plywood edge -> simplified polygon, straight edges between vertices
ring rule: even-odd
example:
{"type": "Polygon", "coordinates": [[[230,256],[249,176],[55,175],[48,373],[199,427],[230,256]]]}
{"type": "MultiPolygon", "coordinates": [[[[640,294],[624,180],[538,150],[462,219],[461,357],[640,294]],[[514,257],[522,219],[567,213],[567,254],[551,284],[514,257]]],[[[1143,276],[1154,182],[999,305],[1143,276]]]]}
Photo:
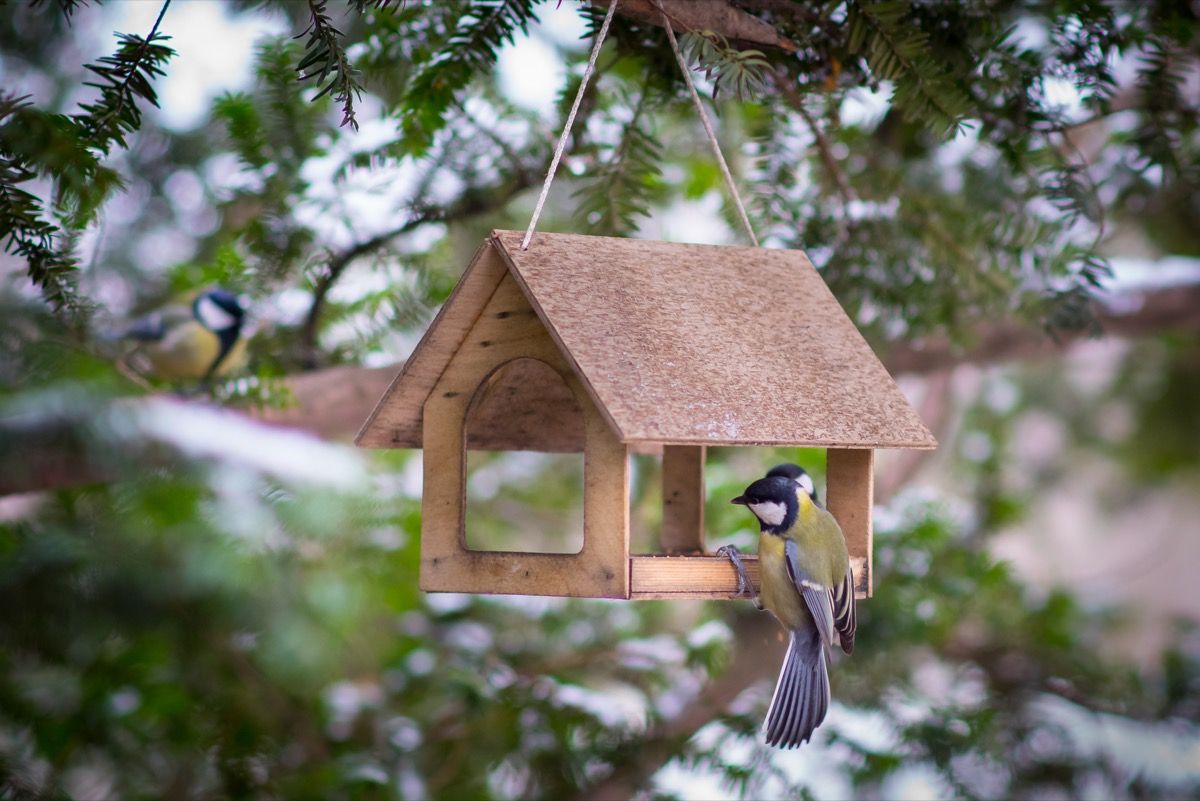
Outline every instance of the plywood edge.
{"type": "MultiPolygon", "coordinates": [[[[728,558],[718,555],[686,556],[652,555],[635,555],[630,557],[630,600],[749,600],[744,596],[736,596],[737,576],[728,558]]],[[[851,565],[855,578],[856,598],[863,599],[867,597],[867,564],[864,558],[851,559],[851,565]]],[[[760,585],[759,564],[756,555],[744,555],[743,559],[748,575],[757,591],[760,585]]]]}
{"type": "MultiPolygon", "coordinates": [[[[501,255],[525,296],[562,354],[578,377],[593,403],[609,427],[621,442],[625,443],[629,442],[623,431],[597,392],[591,381],[564,342],[553,322],[548,316],[535,294],[530,288],[521,272],[518,261],[510,252],[503,235],[513,235],[513,232],[496,229],[491,232],[490,240],[501,255]]],[[[535,234],[529,247],[534,246],[539,235],[535,234]]]]}
{"type": "Polygon", "coordinates": [[[419,588],[425,592],[450,592],[493,595],[513,595],[624,599],[628,598],[626,583],[614,572],[611,576],[596,568],[582,552],[575,554],[560,554],[499,551],[479,551],[464,549],[447,558],[427,558],[423,555],[420,563],[419,588]]]}
{"type": "MultiPolygon", "coordinates": [[[[391,398],[395,393],[409,366],[412,362],[411,358],[406,360],[381,397],[377,402],[354,438],[353,442],[357,447],[366,448],[383,448],[392,447],[391,440],[381,426],[377,427],[375,423],[382,410],[386,408],[391,398]]],[[[431,325],[430,329],[436,322],[437,317],[431,325]]]]}
{"type": "Polygon", "coordinates": [[[427,367],[432,379],[425,377],[431,391],[493,293],[503,276],[503,271],[489,271],[482,268],[490,251],[499,250],[490,237],[480,245],[462,276],[428,327],[412,353],[375,406],[355,437],[355,446],[366,448],[396,448],[391,429],[380,420],[394,403],[413,402],[412,416],[419,420],[428,391],[421,393],[420,399],[401,399],[399,394],[421,369],[427,367]],[[463,324],[453,330],[448,323],[457,320],[463,324]]]}
{"type": "Polygon", "coordinates": [[[872,441],[841,441],[805,439],[801,438],[772,440],[750,439],[671,438],[651,437],[631,437],[621,440],[633,448],[645,448],[649,446],[698,446],[721,447],[800,447],[887,450],[936,450],[939,444],[931,437],[931,441],[890,441],[879,443],[872,441]]]}
{"type": "Polygon", "coordinates": [[[826,480],[826,506],[840,526],[851,558],[857,557],[865,560],[865,583],[858,587],[869,597],[871,593],[871,564],[873,541],[874,451],[870,449],[847,449],[835,448],[827,450],[826,480]]]}

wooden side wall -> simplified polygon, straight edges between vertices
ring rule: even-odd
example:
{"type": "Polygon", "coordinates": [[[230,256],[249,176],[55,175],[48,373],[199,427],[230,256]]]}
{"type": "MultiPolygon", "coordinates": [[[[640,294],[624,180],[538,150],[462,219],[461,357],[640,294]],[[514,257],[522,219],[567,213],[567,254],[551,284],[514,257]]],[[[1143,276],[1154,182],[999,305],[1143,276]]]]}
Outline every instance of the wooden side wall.
{"type": "Polygon", "coordinates": [[[425,402],[423,418],[424,466],[420,587],[428,591],[629,598],[628,454],[626,446],[617,439],[510,275],[505,275],[425,402]],[[499,367],[519,358],[538,359],[558,372],[572,392],[583,415],[585,434],[585,468],[584,545],[577,555],[474,551],[467,548],[464,528],[466,499],[465,428],[474,404],[487,397],[488,380],[499,367]]]}

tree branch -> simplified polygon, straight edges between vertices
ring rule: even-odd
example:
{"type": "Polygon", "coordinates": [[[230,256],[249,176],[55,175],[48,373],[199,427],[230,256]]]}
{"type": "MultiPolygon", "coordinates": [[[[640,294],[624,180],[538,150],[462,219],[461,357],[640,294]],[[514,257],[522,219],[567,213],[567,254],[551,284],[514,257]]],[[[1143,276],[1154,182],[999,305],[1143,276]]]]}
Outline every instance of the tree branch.
{"type": "MultiPolygon", "coordinates": [[[[355,434],[402,365],[379,368],[338,367],[294,376],[286,381],[298,403],[289,409],[268,409],[249,413],[262,421],[308,430],[328,439],[345,439],[355,434]]],[[[983,327],[971,348],[958,348],[942,337],[914,343],[895,343],[881,353],[883,363],[893,375],[934,375],[964,363],[983,364],[1061,356],[1076,342],[1087,339],[1084,335],[1062,336],[1056,341],[1035,328],[1009,323],[983,327]]],[[[1200,331],[1200,282],[1119,295],[1098,306],[1096,313],[1107,337],[1134,338],[1178,331],[1200,331]]],[[[935,405],[923,410],[924,417],[935,422],[942,414],[935,405]]]]}
{"type": "Polygon", "coordinates": [[[856,199],[856,195],[834,155],[829,141],[816,121],[804,106],[802,95],[798,90],[791,74],[784,71],[773,73],[772,83],[790,107],[800,115],[812,132],[819,155],[827,173],[837,188],[845,203],[856,199]]]}
{"type": "MultiPolygon", "coordinates": [[[[1061,355],[1071,344],[1088,337],[1083,333],[1062,333],[1056,340],[1035,329],[1012,322],[981,325],[974,338],[974,345],[969,348],[956,347],[945,338],[932,338],[915,343],[895,343],[885,350],[881,358],[892,374],[926,374],[965,363],[990,363],[1061,355]]],[[[1098,304],[1096,315],[1106,337],[1133,338],[1179,330],[1200,331],[1200,284],[1187,284],[1118,296],[1098,304]]]]}
{"type": "Polygon", "coordinates": [[[428,223],[448,223],[469,218],[504,205],[514,196],[536,184],[538,178],[535,170],[522,170],[510,178],[505,186],[479,188],[466,193],[450,206],[416,209],[410,218],[393,228],[354,245],[330,259],[325,270],[314,285],[312,302],[298,332],[302,368],[310,370],[318,365],[317,338],[321,314],[329,293],[346,269],[357,259],[383,247],[396,238],[428,223]]]}
{"type": "MultiPolygon", "coordinates": [[[[685,30],[709,30],[720,34],[728,39],[795,52],[797,48],[796,44],[781,34],[769,23],[732,5],[725,0],[661,0],[665,12],[675,27],[685,30]]],[[[618,10],[619,14],[636,21],[662,27],[662,18],[653,0],[621,0],[618,10]]],[[[595,5],[607,7],[609,0],[594,0],[595,5]]]]}
{"type": "Polygon", "coordinates": [[[122,82],[117,89],[118,103],[103,117],[91,124],[91,131],[102,131],[109,121],[120,115],[129,96],[129,85],[136,75],[149,48],[153,43],[172,0],[164,0],[156,19],[147,37],[143,40],[133,61],[128,67],[128,72],[122,82]]]}
{"type": "MultiPolygon", "coordinates": [[[[248,410],[245,414],[262,422],[304,430],[330,440],[348,439],[356,433],[402,365],[377,368],[337,367],[304,373],[285,379],[297,403],[286,409],[248,410]]],[[[916,343],[895,343],[880,355],[892,375],[937,373],[965,363],[980,364],[1060,356],[1084,335],[1065,336],[1056,341],[1037,329],[1013,324],[993,324],[982,329],[972,348],[958,348],[940,337],[916,343]]],[[[0,439],[7,447],[0,450],[0,495],[48,489],[104,480],[103,472],[89,467],[79,455],[86,451],[69,432],[30,431],[14,426],[0,426],[0,439]]],[[[1200,332],[1200,282],[1115,296],[1095,312],[1108,337],[1133,338],[1177,331],[1200,332]]],[[[886,477],[879,481],[886,488],[886,477]]]]}

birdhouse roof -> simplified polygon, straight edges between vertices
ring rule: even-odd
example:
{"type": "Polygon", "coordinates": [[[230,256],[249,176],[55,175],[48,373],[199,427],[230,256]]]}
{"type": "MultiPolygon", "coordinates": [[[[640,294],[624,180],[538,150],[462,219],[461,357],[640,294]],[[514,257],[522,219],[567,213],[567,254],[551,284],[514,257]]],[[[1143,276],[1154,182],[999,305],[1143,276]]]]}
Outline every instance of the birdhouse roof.
{"type": "Polygon", "coordinates": [[[358,443],[370,447],[419,447],[421,406],[507,270],[514,278],[619,438],[629,444],[784,445],[857,448],[934,448],[937,443],[802,251],[684,244],[617,238],[538,233],[524,252],[519,232],[495,231],[484,244],[410,360],[360,432],[358,443]]]}

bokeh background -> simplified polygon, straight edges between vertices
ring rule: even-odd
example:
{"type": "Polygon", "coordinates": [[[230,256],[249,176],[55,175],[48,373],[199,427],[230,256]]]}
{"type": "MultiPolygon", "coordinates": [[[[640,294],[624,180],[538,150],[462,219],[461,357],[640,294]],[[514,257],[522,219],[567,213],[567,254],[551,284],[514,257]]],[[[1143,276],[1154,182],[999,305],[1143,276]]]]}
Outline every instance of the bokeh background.
{"type": "MultiPolygon", "coordinates": [[[[879,454],[874,597],[860,605],[859,649],[833,666],[833,709],[812,744],[792,753],[767,750],[756,736],[783,649],[775,623],[743,603],[625,602],[423,594],[416,589],[422,453],[357,451],[348,442],[491,228],[524,228],[603,9],[567,2],[340,4],[174,0],[160,24],[171,49],[139,127],[101,159],[124,184],[73,219],[47,154],[27,183],[73,258],[74,299],[55,312],[17,252],[0,260],[0,797],[673,798],[1200,798],[1200,785],[1200,250],[1197,109],[1200,93],[1194,4],[838,3],[801,25],[790,3],[734,3],[798,42],[797,53],[698,36],[684,39],[764,245],[805,248],[942,444],[934,454],[879,454]],[[150,309],[216,283],[250,298],[251,367],[208,394],[141,375],[137,358],[100,335],[150,309]],[[358,72],[354,129],[338,94],[297,78],[314,12],[323,9],[358,72]],[[837,37],[855,13],[886,34],[903,25],[930,35],[892,74],[837,37]]],[[[540,228],[717,244],[741,242],[724,189],[660,29],[619,14],[540,228]]],[[[114,31],[147,35],[163,7],[151,1],[90,3],[8,5],[0,16],[0,91],[47,114],[71,114],[96,97],[86,66],[115,50],[114,31]]],[[[572,551],[578,542],[581,458],[523,453],[471,455],[472,544],[572,551]]],[[[822,450],[711,449],[707,465],[709,542],[753,549],[756,531],[729,499],[775,462],[798,461],[823,480],[822,450]]],[[[634,548],[651,551],[659,520],[658,459],[634,457],[634,548]]],[[[0,129],[8,167],[30,123],[6,110],[0,129]]]]}

